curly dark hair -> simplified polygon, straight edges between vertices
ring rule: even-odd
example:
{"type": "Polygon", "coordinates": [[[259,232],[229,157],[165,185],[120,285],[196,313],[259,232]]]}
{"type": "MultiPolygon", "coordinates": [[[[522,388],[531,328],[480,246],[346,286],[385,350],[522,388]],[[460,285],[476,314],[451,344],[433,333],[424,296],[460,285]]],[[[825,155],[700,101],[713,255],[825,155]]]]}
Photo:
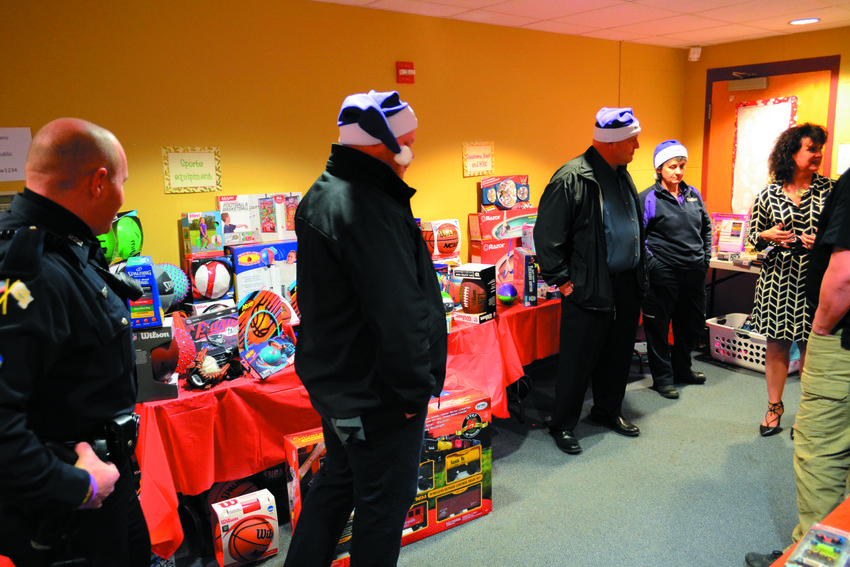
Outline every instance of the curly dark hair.
{"type": "Polygon", "coordinates": [[[828,138],[828,132],[825,127],[810,123],[805,123],[801,125],[789,128],[779,135],[768,158],[768,165],[770,177],[773,182],[786,184],[792,181],[796,166],[793,156],[801,150],[801,139],[810,138],[814,144],[821,146],[825,144],[828,138]]]}

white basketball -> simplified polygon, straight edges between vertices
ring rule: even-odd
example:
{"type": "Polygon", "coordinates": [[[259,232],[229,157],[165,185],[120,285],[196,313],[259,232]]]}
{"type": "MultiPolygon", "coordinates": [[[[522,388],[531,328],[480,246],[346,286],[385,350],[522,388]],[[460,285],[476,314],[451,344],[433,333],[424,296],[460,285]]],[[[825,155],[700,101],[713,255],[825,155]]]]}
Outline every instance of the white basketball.
{"type": "Polygon", "coordinates": [[[194,281],[195,287],[201,296],[211,299],[218,299],[224,296],[232,287],[232,276],[229,269],[224,263],[217,261],[211,261],[203,264],[197,269],[194,275],[194,281]]]}

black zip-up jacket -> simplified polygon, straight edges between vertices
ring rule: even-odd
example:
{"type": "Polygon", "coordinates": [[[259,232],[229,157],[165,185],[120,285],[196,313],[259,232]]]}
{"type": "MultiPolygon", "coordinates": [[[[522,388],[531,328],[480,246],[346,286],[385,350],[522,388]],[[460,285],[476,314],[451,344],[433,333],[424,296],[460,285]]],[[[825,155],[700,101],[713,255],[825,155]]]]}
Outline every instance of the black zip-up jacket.
{"type": "Polygon", "coordinates": [[[654,185],[641,192],[640,197],[646,234],[646,246],[648,254],[668,266],[681,269],[708,269],[711,257],[712,235],[712,225],[703,201],[697,190],[681,181],[678,189],[685,199],[683,204],[658,181],[654,185]]]}
{"type": "Polygon", "coordinates": [[[410,200],[415,192],[387,164],[358,150],[334,144],[326,169],[302,199],[294,218],[298,244],[297,280],[301,323],[296,347],[295,368],[317,410],[326,418],[347,419],[399,408],[410,414],[425,411],[431,396],[441,393],[446,371],[447,344],[446,321],[438,279],[429,252],[411,211],[410,200]]]}
{"type": "MultiPolygon", "coordinates": [[[[550,285],[560,286],[569,281],[573,281],[574,291],[567,297],[581,307],[589,309],[613,310],[614,300],[607,264],[607,254],[601,198],[601,190],[590,161],[590,152],[596,152],[592,145],[585,153],[569,161],[554,174],[541,197],[534,232],[534,240],[541,277],[550,285]]],[[[641,255],[637,270],[638,281],[642,294],[648,288],[645,248],[641,246],[641,255]]],[[[629,175],[627,176],[640,228],[640,241],[644,242],[645,236],[636,189],[629,175]]]]}

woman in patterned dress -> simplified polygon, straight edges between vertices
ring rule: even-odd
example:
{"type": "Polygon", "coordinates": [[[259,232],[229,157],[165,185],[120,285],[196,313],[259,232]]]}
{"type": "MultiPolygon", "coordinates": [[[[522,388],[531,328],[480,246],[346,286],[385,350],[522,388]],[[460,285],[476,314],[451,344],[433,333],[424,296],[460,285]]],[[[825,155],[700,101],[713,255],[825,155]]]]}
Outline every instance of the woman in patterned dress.
{"type": "Polygon", "coordinates": [[[791,346],[795,340],[799,348],[801,371],[805,360],[807,340],[811,327],[811,318],[806,309],[805,282],[809,253],[814,242],[818,219],[826,198],[833,186],[833,181],[818,174],[823,158],[823,148],[829,133],[821,126],[807,123],[789,129],[780,134],[769,156],[769,171],[772,182],[758,194],[753,205],[748,238],[758,251],[773,246],[760,271],[755,294],[755,305],[752,317],[752,330],[766,337],[765,371],[768,396],[768,409],[760,428],[760,434],[765,437],[778,433],[784,409],[782,396],[789,368],[791,346]]]}

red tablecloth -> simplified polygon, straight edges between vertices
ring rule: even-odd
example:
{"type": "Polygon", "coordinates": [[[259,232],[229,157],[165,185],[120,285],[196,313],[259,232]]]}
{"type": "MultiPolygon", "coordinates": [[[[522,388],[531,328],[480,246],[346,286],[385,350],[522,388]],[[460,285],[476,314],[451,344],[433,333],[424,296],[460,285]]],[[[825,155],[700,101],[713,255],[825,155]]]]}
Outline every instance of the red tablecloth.
{"type": "MultiPolygon", "coordinates": [[[[283,441],[285,435],[320,426],[320,421],[293,369],[289,368],[263,381],[244,378],[221,384],[207,391],[195,392],[181,391],[177,399],[139,404],[136,409],[141,415],[139,444],[136,451],[142,472],[141,500],[156,553],[167,558],[180,546],[183,536],[177,512],[177,492],[192,495],[201,493],[217,482],[240,479],[285,461],[283,441]]],[[[505,388],[523,375],[523,365],[558,352],[559,301],[550,301],[533,308],[518,306],[501,308],[496,319],[480,325],[458,323],[449,336],[446,391],[475,389],[491,397],[492,415],[503,418],[509,417],[505,388]]]]}

